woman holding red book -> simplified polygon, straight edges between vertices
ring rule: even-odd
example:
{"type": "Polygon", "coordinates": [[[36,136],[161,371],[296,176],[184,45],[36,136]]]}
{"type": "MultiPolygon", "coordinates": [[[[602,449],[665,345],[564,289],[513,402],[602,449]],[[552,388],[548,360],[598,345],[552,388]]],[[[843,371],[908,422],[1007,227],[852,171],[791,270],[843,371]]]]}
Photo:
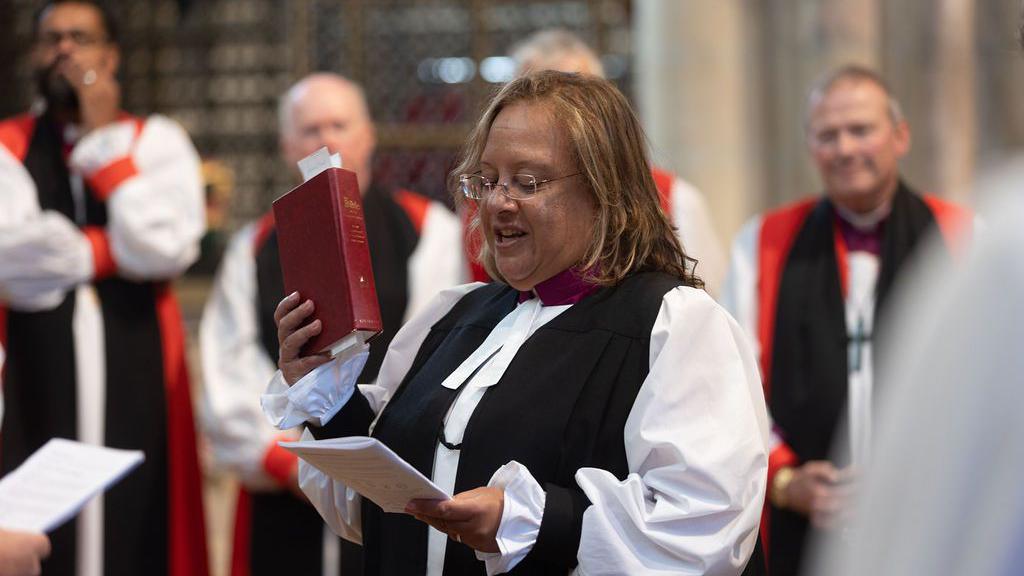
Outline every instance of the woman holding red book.
{"type": "Polygon", "coordinates": [[[308,466],[300,466],[300,485],[336,533],[365,545],[366,574],[523,574],[759,573],[764,565],[756,550],[767,463],[767,419],[755,359],[738,325],[702,289],[660,205],[646,156],[644,135],[624,96],[607,81],[579,74],[540,72],[510,82],[493,98],[471,136],[451,180],[459,202],[477,203],[475,222],[485,240],[479,258],[497,283],[467,285],[443,292],[394,337],[375,385],[354,386],[342,359],[298,355],[301,345],[320,330],[313,303],[292,293],[277,308],[281,366],[267,393],[288,395],[287,409],[267,411],[283,427],[305,422],[312,437],[373,435],[454,497],[446,501],[412,501],[404,514],[386,514],[343,484],[308,466]]]}

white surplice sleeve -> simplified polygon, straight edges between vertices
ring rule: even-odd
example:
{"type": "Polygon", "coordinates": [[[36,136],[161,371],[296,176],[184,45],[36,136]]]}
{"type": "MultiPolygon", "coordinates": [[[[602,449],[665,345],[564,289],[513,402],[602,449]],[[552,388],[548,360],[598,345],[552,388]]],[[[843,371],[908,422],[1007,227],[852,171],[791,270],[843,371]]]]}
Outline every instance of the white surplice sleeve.
{"type": "Polygon", "coordinates": [[[40,209],[35,183],[20,161],[0,145],[0,263],[0,299],[15,309],[36,310],[53,308],[63,300],[66,290],[93,278],[117,274],[131,279],[148,280],[168,279],[182,272],[198,255],[198,241],[205,227],[202,183],[198,157],[182,127],[167,118],[155,116],[146,121],[139,135],[134,119],[122,120],[88,133],[74,147],[69,163],[72,174],[85,180],[108,208],[108,222],[105,228],[86,227],[82,229],[58,212],[40,209]]]}
{"type": "Polygon", "coordinates": [[[584,514],[579,553],[579,574],[671,574],[734,575],[742,572],[754,548],[766,490],[768,422],[756,361],[738,324],[702,291],[679,287],[666,295],[651,335],[649,373],[635,401],[623,431],[630,474],[623,483],[605,470],[583,468],[575,478],[592,503],[584,514]]]}
{"type": "MultiPolygon", "coordinates": [[[[649,373],[632,407],[623,433],[630,475],[622,482],[607,470],[583,468],[576,473],[576,482],[592,504],[584,513],[576,573],[583,575],[659,574],[740,575],[754,549],[766,490],[768,421],[755,358],[738,324],[703,291],[679,287],[665,296],[651,335],[649,373]]],[[[502,573],[514,567],[531,549],[542,520],[542,509],[537,511],[539,484],[523,470],[514,478],[492,479],[491,485],[504,486],[506,507],[498,533],[501,554],[476,554],[487,563],[488,574],[502,573]],[[533,542],[526,542],[508,526],[511,522],[533,535],[533,542]]]]}
{"type": "MultiPolygon", "coordinates": [[[[286,426],[296,425],[289,417],[299,413],[312,423],[324,424],[345,405],[355,391],[359,370],[348,370],[344,363],[352,359],[340,357],[319,367],[288,388],[279,370],[271,380],[262,398],[264,413],[272,422],[284,422],[286,426]]],[[[421,313],[402,326],[391,342],[375,383],[368,385],[358,385],[358,390],[366,399],[374,414],[379,414],[410,368],[420,347],[434,324],[448,313],[464,295],[480,287],[483,283],[471,283],[440,291],[421,313]]],[[[361,543],[360,495],[346,486],[300,460],[298,470],[300,487],[333,531],[352,542],[361,543]]],[[[303,434],[303,439],[313,439],[308,429],[303,434]]]]}
{"type": "Polygon", "coordinates": [[[85,179],[100,199],[106,201],[108,210],[107,238],[118,274],[129,278],[148,280],[171,278],[184,271],[198,256],[198,242],[205,228],[204,198],[199,158],[188,136],[180,125],[165,117],[157,115],[148,118],[137,137],[135,120],[123,120],[88,133],[74,147],[70,160],[71,169],[85,179]]]}
{"type": "MultiPolygon", "coordinates": [[[[225,253],[209,299],[204,309],[199,331],[203,388],[201,422],[216,462],[239,475],[240,480],[250,489],[272,488],[276,477],[264,468],[283,433],[272,426],[263,416],[258,398],[277,368],[262,346],[257,317],[257,282],[254,248],[255,225],[249,224],[233,237],[225,253]]],[[[292,439],[299,438],[298,430],[287,434],[292,439]]]]}
{"type": "Polygon", "coordinates": [[[62,302],[67,289],[90,278],[94,274],[90,243],[70,220],[56,211],[42,211],[39,206],[36,185],[22,163],[4,146],[0,144],[0,263],[0,302],[17,310],[35,311],[54,308],[62,302]]]}

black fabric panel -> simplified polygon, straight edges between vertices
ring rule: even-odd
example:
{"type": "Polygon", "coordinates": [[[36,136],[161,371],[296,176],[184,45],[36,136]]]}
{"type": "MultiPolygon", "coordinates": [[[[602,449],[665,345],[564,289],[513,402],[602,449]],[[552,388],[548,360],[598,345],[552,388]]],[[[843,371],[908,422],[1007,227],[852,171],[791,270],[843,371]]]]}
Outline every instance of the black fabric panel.
{"type": "Polygon", "coordinates": [[[85,193],[84,199],[85,203],[85,211],[86,223],[91,226],[106,227],[108,222],[108,213],[106,203],[97,199],[96,195],[88,185],[83,182],[85,193]]]}
{"type": "MultiPolygon", "coordinates": [[[[596,466],[623,478],[628,474],[622,431],[637,392],[647,374],[650,332],[666,291],[681,283],[676,279],[654,274],[642,274],[629,278],[617,287],[601,289],[536,331],[521,348],[500,381],[487,390],[468,423],[463,441],[455,493],[485,485],[497,468],[513,459],[525,465],[541,484],[553,486],[552,490],[575,490],[574,474],[581,466],[596,466]]],[[[475,351],[498,322],[515,306],[516,292],[502,285],[489,285],[467,294],[430,332],[405,380],[377,423],[373,434],[424,474],[431,475],[437,435],[455,392],[437,385],[475,351]]],[[[368,574],[421,574],[426,566],[427,526],[402,515],[389,515],[364,500],[363,522],[368,574]],[[399,557],[388,552],[399,547],[408,552],[399,557]]],[[[552,552],[527,556],[515,572],[527,574],[564,574],[575,560],[585,500],[573,499],[566,511],[558,513],[563,527],[548,528],[560,541],[543,547],[552,552]]],[[[445,574],[483,574],[485,569],[468,547],[449,541],[445,558],[445,574]]]]}
{"type": "MultiPolygon", "coordinates": [[[[71,320],[74,310],[74,297],[72,293],[57,309],[42,312],[26,313],[7,310],[7,357],[4,369],[4,413],[2,430],[0,434],[0,464],[4,475],[16,468],[52,437],[75,439],[77,434],[76,389],[76,365],[71,320]]],[[[74,520],[67,522],[50,535],[53,552],[43,564],[44,574],[72,576],[75,572],[76,526],[74,520]]]]}
{"type": "Polygon", "coordinates": [[[13,470],[52,437],[77,438],[76,389],[76,365],[71,321],[74,311],[74,297],[70,294],[60,306],[50,311],[29,313],[7,310],[7,358],[4,369],[4,413],[2,433],[2,470],[4,474],[13,470]]]}
{"type": "MultiPolygon", "coordinates": [[[[834,247],[834,206],[824,198],[811,212],[795,239],[782,274],[776,318],[769,404],[775,424],[782,430],[786,441],[801,461],[830,459],[838,466],[846,466],[847,453],[831,450],[847,399],[848,387],[848,337],[840,275],[834,247]]],[[[924,201],[901,181],[893,199],[891,214],[883,224],[881,266],[876,287],[875,332],[884,331],[886,299],[900,270],[936,222],[924,201]]],[[[794,576],[799,573],[810,526],[805,517],[798,514],[771,506],[770,573],[774,576],[794,576]]],[[[886,384],[875,379],[876,391],[886,384]]]]}
{"type": "Polygon", "coordinates": [[[779,291],[772,366],[770,407],[775,423],[785,432],[787,442],[803,460],[823,459],[828,456],[835,424],[845,403],[847,388],[847,334],[842,289],[834,245],[834,207],[825,198],[813,208],[794,241],[783,272],[779,291]]]}
{"type": "Polygon", "coordinates": [[[364,436],[368,434],[369,427],[375,415],[366,398],[357,388],[350,399],[326,425],[321,427],[309,423],[307,427],[317,440],[354,436],[364,436]]]}
{"type": "Polygon", "coordinates": [[[414,226],[406,213],[394,200],[391,194],[379,188],[371,187],[363,197],[363,207],[370,254],[383,327],[383,332],[371,341],[370,356],[359,378],[359,382],[368,383],[375,380],[390,342],[401,326],[404,319],[409,296],[408,262],[417,245],[419,238],[414,226]]]}
{"type": "Polygon", "coordinates": [[[768,574],[766,561],[762,545],[760,535],[755,539],[755,547],[749,560],[741,576],[764,576],[768,574]]]}
{"type": "Polygon", "coordinates": [[[105,444],[110,447],[142,450],[147,458],[140,466],[105,493],[105,572],[112,574],[142,573],[156,575],[167,573],[168,514],[167,489],[168,470],[166,440],[167,421],[162,342],[156,313],[153,283],[135,283],[115,277],[98,282],[95,286],[101,302],[106,338],[106,357],[107,375],[105,444]]]}
{"type": "Polygon", "coordinates": [[[250,568],[251,576],[275,576],[287,574],[315,576],[322,574],[322,541],[324,524],[316,510],[307,502],[300,500],[289,492],[251,493],[251,525],[250,568]]]}
{"type": "Polygon", "coordinates": [[[71,193],[68,169],[63,160],[62,139],[57,126],[53,121],[49,114],[45,114],[37,120],[24,162],[25,167],[36,183],[38,200],[42,210],[53,210],[59,212],[71,220],[75,220],[74,204],[71,193]]]}
{"type": "Polygon", "coordinates": [[[280,263],[280,255],[277,239],[276,229],[270,231],[261,246],[255,248],[257,325],[261,344],[270,359],[277,365],[279,358],[279,348],[276,325],[274,321],[274,311],[285,295],[280,263]]]}
{"type": "MultiPolygon", "coordinates": [[[[886,318],[886,306],[890,292],[902,267],[915,253],[920,244],[936,226],[935,216],[922,198],[901,181],[900,187],[893,201],[893,210],[886,222],[882,248],[882,262],[876,294],[877,304],[874,316],[878,322],[884,322],[886,318]]],[[[952,254],[943,252],[949,263],[952,264],[952,254]]]]}
{"type": "Polygon", "coordinates": [[[535,544],[528,556],[512,573],[529,574],[529,564],[538,563],[563,574],[572,570],[578,563],[577,554],[582,528],[583,513],[591,503],[584,493],[577,488],[568,488],[548,483],[544,488],[546,493],[545,504],[540,530],[535,544]]]}

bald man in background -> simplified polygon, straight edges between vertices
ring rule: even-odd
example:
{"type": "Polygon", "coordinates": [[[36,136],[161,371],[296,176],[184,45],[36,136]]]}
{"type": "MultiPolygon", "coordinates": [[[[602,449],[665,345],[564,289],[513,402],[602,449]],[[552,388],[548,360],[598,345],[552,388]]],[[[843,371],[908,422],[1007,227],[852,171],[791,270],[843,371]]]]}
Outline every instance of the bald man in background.
{"type": "MultiPolygon", "coordinates": [[[[203,422],[216,462],[238,474],[243,487],[237,507],[232,574],[273,574],[316,575],[335,573],[362,574],[360,548],[329,533],[316,510],[306,502],[297,486],[297,457],[277,446],[277,441],[299,439],[298,430],[282,433],[269,425],[258,401],[278,362],[277,332],[272,313],[284,294],[272,211],[239,231],[229,244],[202,319],[200,337],[205,393],[203,422]]],[[[280,153],[300,181],[295,162],[324,146],[341,156],[344,168],[357,172],[384,330],[371,344],[370,357],[358,381],[367,384],[375,379],[385,352],[397,329],[439,290],[465,281],[469,274],[461,253],[461,227],[456,216],[441,204],[407,190],[385,190],[373,183],[370,170],[377,137],[361,87],[336,74],[317,73],[300,80],[282,96],[279,109],[280,153]]]]}
{"type": "MultiPolygon", "coordinates": [[[[696,274],[704,280],[706,289],[712,296],[716,297],[727,268],[727,261],[725,252],[714,228],[706,202],[698,189],[678,176],[666,170],[652,166],[652,171],[660,196],[661,203],[676,229],[677,236],[689,255],[697,260],[696,274]]],[[[516,64],[516,76],[537,70],[549,69],[565,72],[577,72],[605,77],[603,65],[592,49],[577,36],[564,29],[546,29],[535,33],[513,47],[510,54],[516,64]]]]}

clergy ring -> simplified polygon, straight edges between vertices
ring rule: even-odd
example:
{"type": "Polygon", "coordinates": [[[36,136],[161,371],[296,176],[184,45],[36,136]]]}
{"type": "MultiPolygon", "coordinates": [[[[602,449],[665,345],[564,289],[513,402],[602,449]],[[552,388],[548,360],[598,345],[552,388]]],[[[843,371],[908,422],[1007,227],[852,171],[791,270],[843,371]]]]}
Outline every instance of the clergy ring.
{"type": "Polygon", "coordinates": [[[97,79],[97,74],[94,69],[90,69],[85,72],[82,80],[84,85],[91,85],[95,83],[97,79]]]}

